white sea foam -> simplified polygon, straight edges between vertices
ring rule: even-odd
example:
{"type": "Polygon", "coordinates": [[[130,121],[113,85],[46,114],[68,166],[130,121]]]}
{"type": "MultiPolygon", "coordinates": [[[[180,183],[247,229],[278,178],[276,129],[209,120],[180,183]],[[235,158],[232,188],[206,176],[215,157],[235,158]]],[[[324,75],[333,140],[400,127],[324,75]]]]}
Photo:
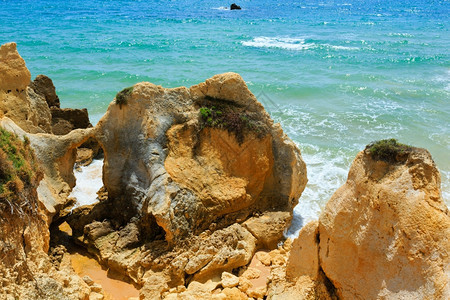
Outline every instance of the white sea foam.
{"type": "Polygon", "coordinates": [[[231,10],[227,7],[220,6],[222,7],[214,7],[211,9],[218,10],[231,10]]]}
{"type": "Polygon", "coordinates": [[[444,74],[441,74],[437,75],[434,77],[434,81],[439,83],[443,85],[445,91],[450,92],[450,69],[447,69],[444,74]]]}
{"type": "Polygon", "coordinates": [[[389,33],[388,36],[397,37],[415,37],[411,34],[407,33],[389,33]]]}
{"type": "Polygon", "coordinates": [[[291,226],[285,236],[293,238],[297,237],[301,228],[310,221],[317,220],[326,203],[332,195],[345,181],[347,177],[349,166],[349,162],[346,160],[344,155],[332,155],[329,151],[319,152],[313,154],[303,154],[302,156],[308,168],[308,183],[297,205],[294,210],[294,215],[291,226]]]}
{"type": "Polygon", "coordinates": [[[94,160],[90,165],[81,167],[79,171],[75,170],[74,174],[76,178],[76,185],[69,196],[77,199],[75,207],[92,204],[98,201],[97,198],[97,192],[103,185],[102,176],[102,172],[103,160],[94,160]]]}
{"type": "Polygon", "coordinates": [[[351,50],[349,51],[359,50],[359,48],[357,47],[342,46],[336,45],[324,44],[324,46],[326,46],[332,49],[337,50],[351,50]]]}
{"type": "Polygon", "coordinates": [[[267,37],[261,36],[263,37],[257,37],[250,41],[245,41],[241,43],[245,46],[253,47],[272,48],[277,48],[291,50],[304,50],[317,46],[313,43],[305,43],[305,40],[302,38],[277,37],[267,37]]]}
{"type": "Polygon", "coordinates": [[[359,50],[359,47],[354,47],[337,45],[325,44],[318,44],[311,42],[307,43],[304,38],[278,37],[268,37],[262,36],[254,38],[250,41],[243,41],[242,45],[250,47],[267,48],[277,48],[281,49],[299,51],[316,48],[326,48],[336,50],[351,50],[349,51],[359,50]]]}

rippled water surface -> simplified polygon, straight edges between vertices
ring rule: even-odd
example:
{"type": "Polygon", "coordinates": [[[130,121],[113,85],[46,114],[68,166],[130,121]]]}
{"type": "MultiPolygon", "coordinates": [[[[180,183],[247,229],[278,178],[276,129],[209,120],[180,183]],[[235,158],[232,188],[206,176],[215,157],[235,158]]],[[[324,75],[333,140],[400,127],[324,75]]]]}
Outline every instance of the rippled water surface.
{"type": "Polygon", "coordinates": [[[300,147],[308,167],[309,183],[296,210],[298,224],[316,218],[331,194],[345,181],[349,167],[357,152],[373,140],[394,137],[405,143],[429,149],[441,171],[443,195],[449,205],[450,198],[449,124],[450,108],[450,68],[449,1],[360,1],[354,0],[332,1],[267,1],[239,1],[242,11],[229,11],[227,2],[182,0],[176,1],[89,0],[83,1],[5,1],[0,1],[0,43],[15,41],[33,76],[42,73],[53,78],[64,107],[87,107],[95,123],[101,116],[117,91],[140,81],[148,81],[168,87],[193,85],[219,73],[231,71],[240,73],[274,118],[300,147]]]}

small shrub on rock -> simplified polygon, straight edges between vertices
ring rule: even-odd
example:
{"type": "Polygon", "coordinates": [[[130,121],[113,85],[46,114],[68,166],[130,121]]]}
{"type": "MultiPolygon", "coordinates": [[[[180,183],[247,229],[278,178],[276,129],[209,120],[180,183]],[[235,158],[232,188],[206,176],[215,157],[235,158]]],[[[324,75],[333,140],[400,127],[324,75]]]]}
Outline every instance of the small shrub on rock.
{"type": "Polygon", "coordinates": [[[224,105],[221,105],[209,105],[200,107],[199,111],[202,128],[207,127],[217,128],[226,130],[229,132],[234,134],[239,144],[243,143],[245,133],[252,131],[260,138],[264,137],[269,130],[265,124],[249,114],[242,109],[236,107],[224,105]]]}
{"type": "Polygon", "coordinates": [[[413,148],[411,146],[399,143],[396,139],[387,139],[383,140],[380,140],[372,143],[366,146],[366,149],[372,157],[376,160],[380,160],[392,163],[405,160],[404,159],[410,152],[413,148]]]}
{"type": "Polygon", "coordinates": [[[133,90],[133,86],[125,88],[123,90],[116,94],[115,101],[115,103],[119,105],[121,109],[122,106],[127,104],[128,97],[132,94],[133,90]]]}

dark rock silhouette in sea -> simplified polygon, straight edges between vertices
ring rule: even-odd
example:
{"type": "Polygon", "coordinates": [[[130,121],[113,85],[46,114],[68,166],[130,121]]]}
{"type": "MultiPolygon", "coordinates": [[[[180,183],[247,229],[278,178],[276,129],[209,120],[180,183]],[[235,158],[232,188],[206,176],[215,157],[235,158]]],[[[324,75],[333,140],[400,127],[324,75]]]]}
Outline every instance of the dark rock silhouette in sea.
{"type": "Polygon", "coordinates": [[[241,10],[241,7],[234,3],[232,5],[231,3],[230,10],[241,10]]]}

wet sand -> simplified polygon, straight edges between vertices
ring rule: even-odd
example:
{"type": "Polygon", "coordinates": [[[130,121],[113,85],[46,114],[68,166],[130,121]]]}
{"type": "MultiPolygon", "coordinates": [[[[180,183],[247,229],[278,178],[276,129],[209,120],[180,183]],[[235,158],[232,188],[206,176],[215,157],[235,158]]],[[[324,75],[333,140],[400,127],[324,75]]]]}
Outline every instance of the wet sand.
{"type": "MultiPolygon", "coordinates": [[[[94,282],[99,284],[102,286],[106,300],[127,300],[131,297],[139,297],[139,290],[135,288],[132,284],[117,279],[94,259],[88,255],[88,253],[82,248],[75,245],[71,244],[68,250],[71,256],[72,266],[75,271],[80,277],[89,276],[94,282]]],[[[67,223],[64,223],[58,228],[62,231],[66,233],[70,236],[72,235],[71,229],[67,223]]]]}

